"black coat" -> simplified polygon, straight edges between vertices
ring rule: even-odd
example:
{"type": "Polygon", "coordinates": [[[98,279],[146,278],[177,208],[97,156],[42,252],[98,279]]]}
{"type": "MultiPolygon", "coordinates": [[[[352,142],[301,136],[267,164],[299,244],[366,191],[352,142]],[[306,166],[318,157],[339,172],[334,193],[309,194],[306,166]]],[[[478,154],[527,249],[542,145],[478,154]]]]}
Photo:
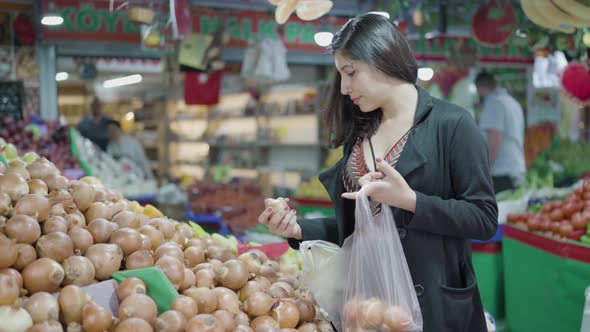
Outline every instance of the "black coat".
{"type": "MultiPolygon", "coordinates": [[[[471,239],[485,240],[491,238],[497,230],[497,208],[489,168],[487,146],[472,116],[460,107],[432,97],[422,87],[417,87],[419,96],[413,129],[398,161],[397,169],[417,195],[416,209],[414,213],[392,207],[393,213],[421,308],[424,322],[424,332],[487,332],[483,309],[473,269],[471,255],[471,239]]],[[[352,143],[344,146],[344,157],[333,167],[318,176],[331,197],[336,213],[335,217],[312,219],[298,219],[304,240],[326,240],[340,245],[354,230],[354,201],[341,198],[343,191],[342,170],[352,150],[352,143]]],[[[298,241],[290,240],[291,246],[298,247],[298,241]]]]}

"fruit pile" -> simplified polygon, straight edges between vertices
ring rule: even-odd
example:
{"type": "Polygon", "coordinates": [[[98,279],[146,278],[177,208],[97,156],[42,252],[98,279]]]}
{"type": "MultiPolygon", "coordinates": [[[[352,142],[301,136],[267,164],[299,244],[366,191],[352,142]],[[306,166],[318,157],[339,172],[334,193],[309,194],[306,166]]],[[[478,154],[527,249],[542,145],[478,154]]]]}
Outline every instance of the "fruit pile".
{"type": "Polygon", "coordinates": [[[582,186],[566,196],[562,201],[556,200],[546,202],[538,209],[533,208],[530,212],[515,214],[511,214],[507,216],[508,223],[514,224],[519,227],[544,234],[559,239],[568,239],[590,243],[590,236],[585,236],[590,222],[590,180],[585,180],[582,186]]]}
{"type": "Polygon", "coordinates": [[[0,129],[0,149],[5,159],[10,160],[14,159],[18,157],[18,151],[32,151],[29,154],[41,156],[55,161],[56,166],[61,170],[74,169],[79,169],[80,167],[75,157],[71,154],[69,137],[68,132],[68,127],[62,126],[54,122],[46,123],[47,132],[42,134],[37,126],[32,124],[27,125],[24,120],[15,121],[12,117],[5,117],[2,121],[2,125],[0,129]]]}
{"type": "Polygon", "coordinates": [[[89,177],[71,181],[61,175],[56,166],[45,158],[28,163],[17,159],[8,169],[0,166],[0,329],[14,332],[27,331],[189,331],[332,331],[330,323],[324,320],[311,293],[299,285],[299,267],[294,260],[277,262],[268,258],[261,250],[253,249],[238,256],[237,251],[213,237],[195,238],[196,234],[204,235],[196,226],[163,217],[154,207],[139,208],[137,203],[125,200],[119,192],[105,187],[98,179],[89,177]],[[159,298],[151,298],[147,280],[128,277],[121,282],[114,295],[119,301],[119,311],[112,312],[90,296],[87,290],[98,282],[108,280],[117,274],[158,267],[166,278],[155,289],[170,289],[175,297],[169,308],[160,311],[159,298]]]}

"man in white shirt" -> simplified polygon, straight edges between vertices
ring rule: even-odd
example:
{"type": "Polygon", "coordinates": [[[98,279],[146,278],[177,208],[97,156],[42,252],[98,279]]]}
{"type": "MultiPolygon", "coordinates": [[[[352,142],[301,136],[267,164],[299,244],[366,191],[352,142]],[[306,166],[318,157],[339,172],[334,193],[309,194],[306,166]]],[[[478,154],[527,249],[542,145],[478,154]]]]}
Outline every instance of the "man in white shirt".
{"type": "Polygon", "coordinates": [[[124,133],[121,128],[119,122],[112,120],[110,120],[107,126],[107,131],[109,138],[109,142],[107,148],[107,152],[117,160],[124,157],[134,162],[137,167],[142,170],[146,178],[150,178],[153,176],[150,164],[145,155],[144,149],[136,138],[133,137],[124,133]]]}
{"type": "Polygon", "coordinates": [[[524,152],[524,115],[520,104],[502,88],[497,87],[495,77],[486,71],[477,75],[475,82],[479,96],[483,99],[483,109],[480,119],[480,128],[488,144],[489,160],[493,178],[495,193],[505,190],[514,189],[523,182],[526,170],[524,152]]]}

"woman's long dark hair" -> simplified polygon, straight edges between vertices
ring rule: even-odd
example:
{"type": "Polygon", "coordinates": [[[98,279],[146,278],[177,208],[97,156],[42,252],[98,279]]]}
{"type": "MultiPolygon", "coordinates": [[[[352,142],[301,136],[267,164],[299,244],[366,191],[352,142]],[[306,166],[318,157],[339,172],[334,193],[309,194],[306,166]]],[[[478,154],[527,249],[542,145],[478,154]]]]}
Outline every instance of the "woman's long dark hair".
{"type": "MultiPolygon", "coordinates": [[[[418,67],[414,55],[407,40],[404,35],[391,20],[376,14],[364,14],[351,19],[335,34],[329,49],[333,54],[338,50],[348,58],[361,61],[391,77],[414,84],[417,79],[417,73],[418,67]]],[[[381,110],[364,113],[351,101],[350,97],[341,94],[341,74],[336,71],[334,78],[327,107],[324,112],[324,120],[328,129],[333,136],[331,140],[331,145],[337,147],[345,143],[351,143],[358,137],[372,136],[376,131],[383,115],[381,110]]]]}

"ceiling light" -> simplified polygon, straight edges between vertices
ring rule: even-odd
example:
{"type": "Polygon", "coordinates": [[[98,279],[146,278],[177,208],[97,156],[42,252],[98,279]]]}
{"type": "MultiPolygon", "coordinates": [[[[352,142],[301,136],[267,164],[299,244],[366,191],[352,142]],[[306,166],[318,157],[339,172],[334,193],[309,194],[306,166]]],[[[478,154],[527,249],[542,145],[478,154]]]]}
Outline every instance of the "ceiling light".
{"type": "Polygon", "coordinates": [[[389,13],[380,11],[370,11],[372,12],[368,12],[368,14],[374,14],[383,16],[387,18],[388,20],[390,17],[389,13]]]}
{"type": "Polygon", "coordinates": [[[55,80],[58,81],[63,81],[68,79],[69,75],[67,72],[60,72],[55,75],[55,80]]]}
{"type": "Polygon", "coordinates": [[[425,67],[427,68],[419,68],[418,71],[418,78],[423,81],[428,81],[432,79],[434,74],[434,72],[432,68],[425,67]]]}
{"type": "Polygon", "coordinates": [[[125,115],[125,119],[129,121],[132,121],[135,117],[133,112],[129,112],[125,115]]]}
{"type": "Polygon", "coordinates": [[[139,74],[133,74],[135,75],[126,76],[113,79],[107,80],[103,82],[103,87],[106,88],[111,88],[138,83],[142,81],[142,76],[139,74]]]}
{"type": "Polygon", "coordinates": [[[42,18],[41,22],[43,25],[47,25],[51,26],[60,25],[64,22],[64,20],[61,16],[53,14],[47,14],[42,18]]]}
{"type": "Polygon", "coordinates": [[[334,35],[330,32],[317,32],[314,36],[314,41],[320,46],[325,47],[330,45],[332,41],[334,35]]]}

